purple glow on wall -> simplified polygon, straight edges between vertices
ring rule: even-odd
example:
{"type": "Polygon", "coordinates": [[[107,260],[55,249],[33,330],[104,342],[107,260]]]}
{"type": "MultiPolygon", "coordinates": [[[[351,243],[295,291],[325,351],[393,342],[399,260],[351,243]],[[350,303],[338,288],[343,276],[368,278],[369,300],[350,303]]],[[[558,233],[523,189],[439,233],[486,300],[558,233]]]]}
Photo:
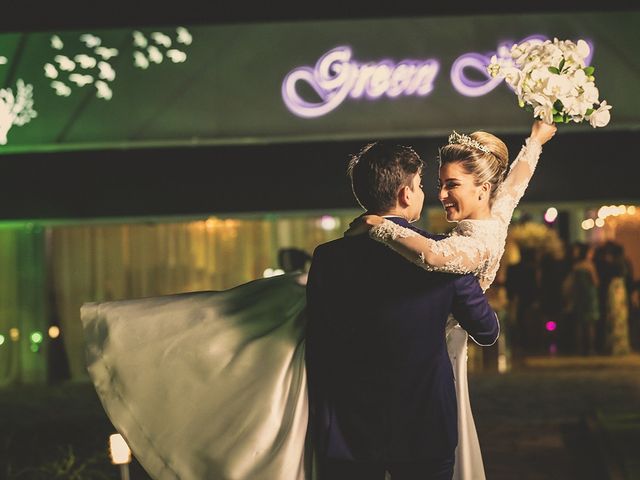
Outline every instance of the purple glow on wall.
{"type": "Polygon", "coordinates": [[[347,46],[339,46],[322,55],[313,68],[306,66],[295,68],[284,79],[281,90],[284,102],[288,109],[296,115],[305,118],[314,118],[327,114],[339,106],[348,96],[355,99],[364,98],[375,101],[384,95],[390,98],[396,98],[402,95],[426,96],[433,91],[434,82],[440,66],[436,59],[420,60],[404,60],[396,63],[388,58],[377,62],[361,63],[351,60],[352,50],[347,46]],[[297,90],[297,82],[306,82],[319,97],[319,101],[308,101],[301,97],[297,90]]]}
{"type": "MultiPolygon", "coordinates": [[[[452,65],[450,76],[452,84],[457,91],[464,96],[474,97],[483,96],[490,92],[503,82],[503,78],[492,78],[488,73],[486,69],[490,62],[491,57],[496,54],[498,58],[511,59],[510,50],[514,44],[532,40],[539,40],[544,41],[549,38],[539,34],[535,34],[525,38],[518,42],[503,42],[499,44],[496,51],[483,54],[473,52],[462,55],[456,59],[452,65]],[[474,80],[468,77],[465,72],[466,69],[473,69],[485,79],[483,80],[474,80]]],[[[585,59],[586,65],[590,65],[593,55],[593,43],[589,40],[585,40],[590,48],[590,53],[585,59]]]]}

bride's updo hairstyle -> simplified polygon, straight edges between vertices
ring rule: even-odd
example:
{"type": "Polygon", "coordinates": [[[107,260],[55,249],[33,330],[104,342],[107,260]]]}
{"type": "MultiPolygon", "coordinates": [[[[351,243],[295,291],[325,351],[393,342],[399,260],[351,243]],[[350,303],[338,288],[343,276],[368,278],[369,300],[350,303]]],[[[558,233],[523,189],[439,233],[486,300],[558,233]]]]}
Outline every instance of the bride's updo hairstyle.
{"type": "Polygon", "coordinates": [[[491,191],[489,201],[492,205],[497,190],[505,178],[508,166],[508,149],[504,142],[492,134],[482,131],[476,131],[469,135],[459,134],[454,131],[449,138],[449,143],[439,149],[439,158],[440,166],[449,163],[460,162],[468,173],[474,176],[474,183],[479,186],[487,182],[491,184],[491,191]]]}

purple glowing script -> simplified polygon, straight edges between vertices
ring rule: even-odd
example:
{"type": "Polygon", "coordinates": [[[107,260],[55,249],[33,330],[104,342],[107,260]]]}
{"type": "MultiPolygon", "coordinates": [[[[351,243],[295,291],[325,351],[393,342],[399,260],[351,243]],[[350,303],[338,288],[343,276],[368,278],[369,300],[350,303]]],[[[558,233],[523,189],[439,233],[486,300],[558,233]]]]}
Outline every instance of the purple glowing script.
{"type": "MultiPolygon", "coordinates": [[[[327,114],[339,107],[347,98],[376,100],[384,96],[392,99],[401,96],[415,96],[424,97],[433,92],[435,81],[440,69],[440,63],[437,59],[392,61],[388,59],[375,62],[360,63],[352,59],[353,52],[349,46],[339,46],[327,52],[316,62],[315,67],[303,66],[294,69],[286,75],[281,88],[283,100],[288,109],[297,116],[304,118],[316,118],[327,114]],[[305,100],[300,94],[297,87],[299,82],[303,82],[314,92],[317,99],[313,101],[305,100]]],[[[490,92],[504,81],[500,78],[491,78],[487,71],[491,56],[496,55],[501,58],[510,58],[510,50],[512,45],[530,40],[547,40],[545,35],[531,35],[518,42],[501,42],[496,51],[483,54],[473,52],[461,55],[453,62],[450,73],[450,77],[453,88],[462,95],[469,97],[478,97],[490,92]],[[473,79],[467,74],[474,69],[481,79],[473,79]]],[[[587,40],[590,47],[590,53],[586,61],[589,66],[593,53],[593,43],[587,40]]]]}

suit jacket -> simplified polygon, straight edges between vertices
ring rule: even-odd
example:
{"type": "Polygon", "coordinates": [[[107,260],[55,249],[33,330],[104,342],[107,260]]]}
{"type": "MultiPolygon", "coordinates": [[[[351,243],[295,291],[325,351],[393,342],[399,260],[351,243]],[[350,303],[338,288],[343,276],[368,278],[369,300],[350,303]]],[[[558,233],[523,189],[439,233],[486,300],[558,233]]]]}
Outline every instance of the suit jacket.
{"type": "MultiPolygon", "coordinates": [[[[360,461],[416,461],[453,454],[457,443],[457,405],[453,373],[446,346],[445,325],[450,312],[479,344],[493,344],[499,335],[498,321],[474,276],[429,272],[412,264],[395,252],[365,235],[338,239],[318,246],[314,252],[307,285],[308,322],[306,336],[306,361],[311,409],[310,426],[319,456],[327,458],[360,461]]],[[[393,217],[392,221],[415,230],[427,237],[438,238],[414,228],[404,219],[393,217]]]]}

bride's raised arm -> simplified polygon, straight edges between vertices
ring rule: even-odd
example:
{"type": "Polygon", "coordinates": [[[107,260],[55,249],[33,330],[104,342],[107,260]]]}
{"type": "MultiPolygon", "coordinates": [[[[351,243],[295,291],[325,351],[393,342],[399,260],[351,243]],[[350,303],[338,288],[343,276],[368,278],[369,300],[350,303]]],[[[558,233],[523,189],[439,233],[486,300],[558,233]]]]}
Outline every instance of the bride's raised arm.
{"type": "Polygon", "coordinates": [[[555,134],[556,129],[555,125],[548,125],[539,120],[534,122],[530,136],[526,140],[518,155],[511,165],[507,176],[497,190],[491,210],[492,216],[498,219],[506,225],[510,223],[513,212],[528,186],[537,165],[543,145],[555,134]]]}

